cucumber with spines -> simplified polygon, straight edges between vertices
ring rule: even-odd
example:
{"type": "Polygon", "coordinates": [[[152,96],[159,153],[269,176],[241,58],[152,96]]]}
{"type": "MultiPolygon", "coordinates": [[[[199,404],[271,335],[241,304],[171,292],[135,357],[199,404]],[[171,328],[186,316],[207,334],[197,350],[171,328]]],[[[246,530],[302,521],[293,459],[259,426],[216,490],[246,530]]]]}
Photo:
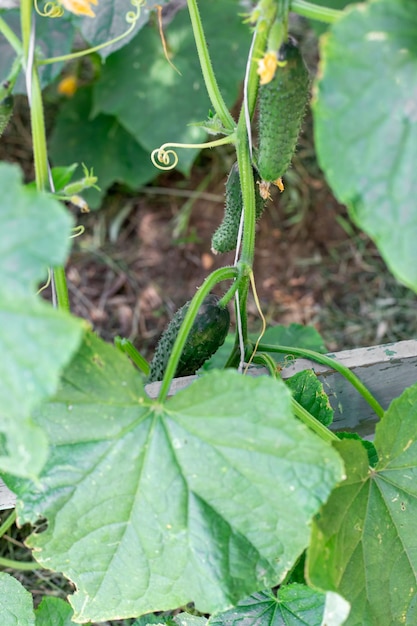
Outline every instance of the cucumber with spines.
{"type": "Polygon", "coordinates": [[[276,183],[286,172],[291,162],[297,143],[309,94],[309,75],[300,52],[292,38],[282,45],[278,54],[279,64],[275,72],[274,78],[268,83],[260,86],[258,94],[259,110],[258,126],[259,130],[257,161],[257,167],[261,177],[264,181],[276,183]]]}
{"type": "MultiPolygon", "coordinates": [[[[235,249],[237,240],[243,206],[243,201],[240,183],[240,178],[237,161],[235,162],[230,171],[226,184],[225,205],[224,216],[220,225],[212,237],[211,248],[213,253],[223,253],[231,251],[235,249]]],[[[265,201],[261,196],[259,192],[259,183],[262,181],[254,168],[253,169],[255,189],[256,219],[259,219],[263,212],[265,205],[265,201]]]]}
{"type": "MultiPolygon", "coordinates": [[[[204,300],[197,314],[185,343],[183,351],[176,370],[176,377],[192,375],[211,357],[224,342],[230,326],[230,315],[227,308],[219,306],[220,298],[213,294],[209,294],[204,300]]],[[[173,347],[186,314],[190,305],[190,300],[177,311],[160,338],[150,365],[150,371],[148,382],[162,380],[173,347]]]]}

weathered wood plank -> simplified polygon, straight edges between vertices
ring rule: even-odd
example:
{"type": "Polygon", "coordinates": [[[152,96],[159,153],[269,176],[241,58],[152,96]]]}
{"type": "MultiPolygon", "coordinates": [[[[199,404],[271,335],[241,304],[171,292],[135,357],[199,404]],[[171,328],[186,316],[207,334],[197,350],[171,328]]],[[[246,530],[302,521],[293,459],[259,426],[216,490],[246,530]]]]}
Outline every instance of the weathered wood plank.
{"type": "MultiPolygon", "coordinates": [[[[417,339],[395,343],[343,351],[329,355],[345,365],[358,376],[385,409],[393,399],[400,395],[405,388],[417,382],[417,339]]],[[[321,381],[335,411],[333,430],[353,430],[366,438],[373,433],[377,419],[371,408],[343,376],[328,367],[303,359],[296,359],[285,363],[282,372],[283,378],[287,378],[296,373],[305,369],[313,369],[321,381]]],[[[14,507],[15,498],[0,479],[0,510],[14,507]]],[[[172,395],[191,384],[198,376],[188,376],[174,381],[169,392],[172,395]]],[[[155,398],[158,394],[160,383],[156,382],[145,386],[149,396],[155,398]]],[[[267,372],[262,368],[256,368],[249,373],[253,376],[263,375],[267,372]]]]}

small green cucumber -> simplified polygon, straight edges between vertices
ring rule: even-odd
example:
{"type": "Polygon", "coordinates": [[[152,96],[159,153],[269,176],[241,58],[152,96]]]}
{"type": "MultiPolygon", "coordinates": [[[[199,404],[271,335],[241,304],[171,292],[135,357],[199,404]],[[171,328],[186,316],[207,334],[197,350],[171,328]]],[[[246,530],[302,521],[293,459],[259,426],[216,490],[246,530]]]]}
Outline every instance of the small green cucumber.
{"type": "Polygon", "coordinates": [[[3,133],[9,122],[13,112],[13,96],[9,95],[0,102],[0,138],[3,133]]]}
{"type": "MultiPolygon", "coordinates": [[[[202,366],[205,361],[211,357],[224,342],[230,326],[230,315],[228,309],[219,306],[219,298],[211,293],[204,300],[193,323],[176,370],[176,377],[192,375],[202,366]]],[[[183,321],[190,305],[190,300],[178,310],[163,333],[156,348],[154,356],[150,365],[150,371],[148,382],[152,382],[162,380],[174,344],[183,321]]]]}
{"type": "MultiPolygon", "coordinates": [[[[223,220],[218,228],[212,236],[211,248],[213,253],[224,253],[235,249],[238,235],[243,204],[238,165],[236,161],[232,167],[226,182],[225,208],[223,220]]],[[[257,220],[262,215],[265,204],[265,200],[261,196],[259,192],[259,184],[261,181],[255,169],[253,169],[255,188],[256,216],[257,220]]]]}
{"type": "Polygon", "coordinates": [[[296,146],[300,131],[309,94],[309,75],[299,50],[291,38],[279,48],[279,64],[272,79],[268,84],[260,85],[258,98],[259,110],[258,126],[259,130],[257,166],[260,175],[264,181],[276,183],[287,170],[291,162],[296,146]]]}

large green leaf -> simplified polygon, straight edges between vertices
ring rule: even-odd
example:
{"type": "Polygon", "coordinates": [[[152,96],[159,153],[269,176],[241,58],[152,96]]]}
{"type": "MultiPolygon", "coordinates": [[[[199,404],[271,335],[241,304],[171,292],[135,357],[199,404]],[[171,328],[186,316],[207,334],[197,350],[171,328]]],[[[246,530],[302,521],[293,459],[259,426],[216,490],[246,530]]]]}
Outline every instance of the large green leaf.
{"type": "MultiPolygon", "coordinates": [[[[302,584],[290,584],[280,588],[276,596],[271,592],[263,592],[257,593],[244,600],[235,608],[210,618],[209,622],[210,626],[233,626],[237,623],[241,626],[323,626],[339,626],[343,624],[347,616],[349,609],[343,601],[338,603],[336,609],[338,616],[333,617],[330,623],[329,614],[326,610],[327,599],[326,594],[315,591],[302,584]]],[[[332,607],[333,614],[335,611],[336,602],[332,607]]],[[[335,602],[334,597],[331,602],[335,602]]]]}
{"type": "MultiPolygon", "coordinates": [[[[175,71],[165,58],[159,34],[156,28],[145,27],[129,45],[109,57],[95,90],[95,111],[115,115],[123,126],[150,152],[165,142],[177,142],[194,143],[204,141],[205,132],[189,124],[205,120],[211,106],[201,74],[188,11],[180,11],[166,29],[165,34],[172,61],[181,73],[175,71]]],[[[244,75],[247,55],[250,44],[250,32],[239,15],[239,6],[236,0],[212,0],[200,4],[200,11],[217,79],[226,103],[231,107],[237,99],[244,75]]],[[[196,150],[179,150],[178,169],[187,173],[197,153],[196,150]]]]}
{"type": "MultiPolygon", "coordinates": [[[[94,19],[84,18],[78,18],[80,30],[84,38],[92,46],[99,45],[105,42],[111,41],[127,31],[130,23],[126,19],[129,13],[135,14],[132,4],[129,0],[100,0],[99,7],[95,9],[96,16],[94,19]]],[[[162,6],[170,1],[168,0],[156,0],[158,1],[147,0],[140,10],[140,16],[131,32],[126,36],[110,45],[100,49],[98,52],[104,59],[113,52],[125,46],[137,33],[149,19],[150,11],[157,5],[162,6]]]]}
{"type": "Polygon", "coordinates": [[[69,248],[69,238],[72,219],[60,204],[45,194],[25,189],[21,181],[21,174],[17,167],[0,163],[0,230],[4,235],[0,240],[0,348],[2,357],[0,363],[0,434],[2,441],[0,461],[0,469],[22,475],[35,476],[45,460],[47,447],[45,436],[29,417],[31,411],[39,402],[55,392],[61,370],[67,363],[79,344],[83,329],[80,321],[61,311],[54,310],[35,295],[36,282],[46,279],[47,266],[63,263],[69,248]]]}
{"type": "Polygon", "coordinates": [[[308,560],[310,581],[319,588],[336,590],[351,603],[351,614],[346,625],[388,626],[417,623],[417,535],[415,531],[415,522],[417,514],[417,384],[407,390],[392,403],[376,430],[374,443],[380,460],[374,469],[369,469],[367,454],[360,442],[346,440],[335,444],[345,461],[347,479],[333,492],[314,525],[308,560]]]}
{"type": "MultiPolygon", "coordinates": [[[[130,187],[135,188],[151,180],[155,175],[155,169],[150,160],[150,156],[118,122],[115,117],[101,114],[91,119],[91,105],[92,93],[91,88],[84,88],[79,90],[71,100],[62,105],[58,115],[56,124],[49,143],[50,153],[54,163],[58,165],[67,165],[72,162],[85,163],[89,168],[93,167],[101,191],[90,189],[83,192],[83,196],[92,208],[98,207],[105,192],[114,182],[126,183],[130,187]]],[[[82,174],[80,167],[78,172],[82,174]]]]}
{"type": "Polygon", "coordinates": [[[316,145],[320,163],[337,198],[346,205],[353,221],[374,240],[392,272],[404,283],[417,290],[417,214],[415,203],[417,192],[417,179],[415,175],[417,159],[417,14],[414,3],[407,0],[377,0],[347,10],[345,16],[332,26],[330,34],[322,39],[321,64],[314,103],[316,145]]]}
{"type": "Polygon", "coordinates": [[[0,613],[2,626],[35,626],[35,619],[31,594],[24,588],[18,580],[6,573],[0,571],[0,613]]]}
{"type": "Polygon", "coordinates": [[[71,599],[77,620],[104,620],[175,608],[193,600],[200,612],[222,611],[254,591],[279,583],[308,543],[311,519],[342,475],[343,469],[338,455],[291,414],[290,394],[283,382],[263,377],[256,379],[241,376],[233,371],[210,373],[163,404],[145,397],[140,377],[123,354],[90,334],[64,374],[58,395],[40,410],[36,422],[45,429],[51,442],[51,453],[40,478],[40,487],[15,479],[9,483],[18,494],[19,521],[34,521],[39,514],[49,519],[47,531],[32,536],[28,543],[35,548],[35,557],[50,569],[60,570],[76,583],[77,591],[71,599]]]}

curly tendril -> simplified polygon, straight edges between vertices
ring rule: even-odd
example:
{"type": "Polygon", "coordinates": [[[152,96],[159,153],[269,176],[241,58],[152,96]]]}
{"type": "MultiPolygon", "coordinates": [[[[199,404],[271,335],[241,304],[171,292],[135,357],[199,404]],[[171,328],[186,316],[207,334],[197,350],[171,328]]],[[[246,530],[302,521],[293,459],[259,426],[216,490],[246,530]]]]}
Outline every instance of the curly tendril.
{"type": "Polygon", "coordinates": [[[166,150],[162,147],[152,151],[151,156],[151,160],[154,166],[159,169],[165,171],[175,168],[178,162],[178,157],[177,153],[173,150],[166,150]],[[171,157],[173,157],[173,160],[170,164],[171,157]]]}
{"type": "Polygon", "coordinates": [[[35,10],[39,15],[43,17],[56,18],[62,17],[64,14],[64,8],[59,4],[55,2],[46,2],[43,10],[39,10],[38,1],[34,0],[34,4],[35,10]]]}
{"type": "Polygon", "coordinates": [[[210,148],[232,143],[235,141],[235,134],[234,133],[217,140],[208,142],[195,144],[175,143],[165,143],[160,147],[152,151],[150,159],[155,167],[161,170],[169,170],[174,168],[177,164],[179,159],[177,153],[171,149],[166,149],[167,147],[172,148],[199,149],[210,148]],[[173,157],[173,162],[170,164],[171,157],[173,157]]]}

